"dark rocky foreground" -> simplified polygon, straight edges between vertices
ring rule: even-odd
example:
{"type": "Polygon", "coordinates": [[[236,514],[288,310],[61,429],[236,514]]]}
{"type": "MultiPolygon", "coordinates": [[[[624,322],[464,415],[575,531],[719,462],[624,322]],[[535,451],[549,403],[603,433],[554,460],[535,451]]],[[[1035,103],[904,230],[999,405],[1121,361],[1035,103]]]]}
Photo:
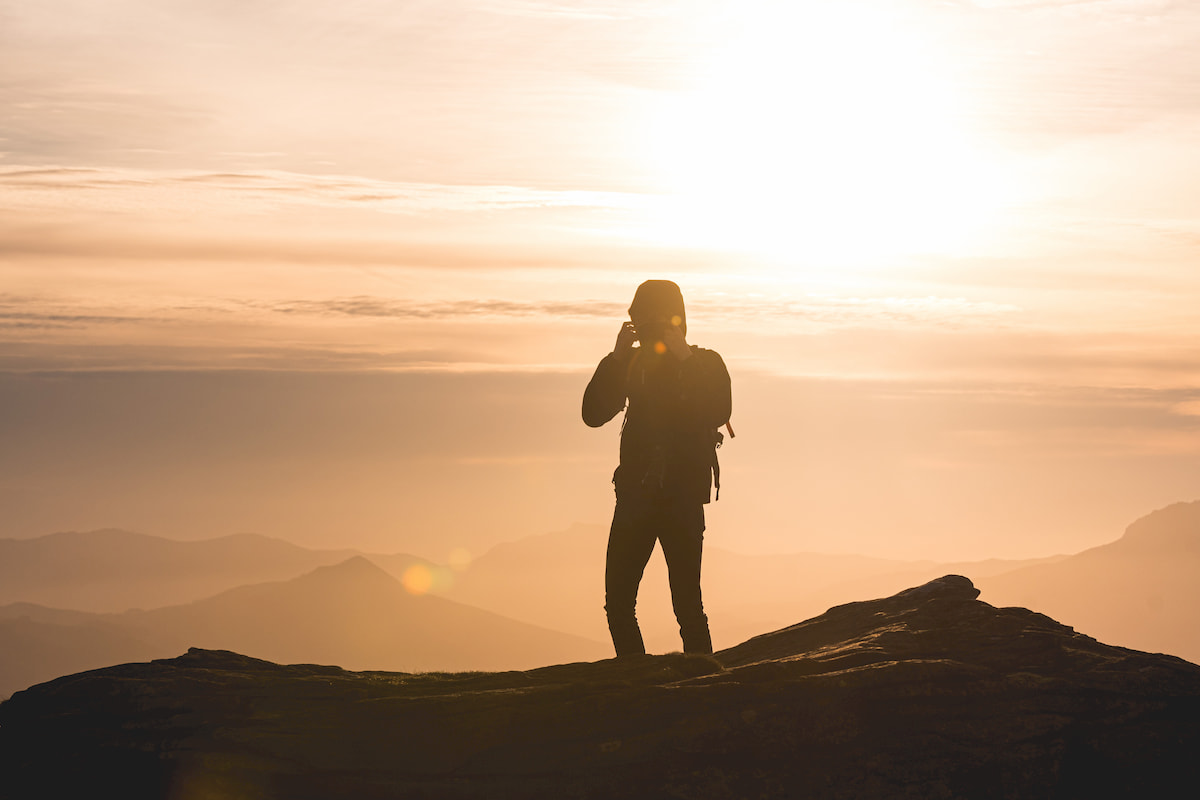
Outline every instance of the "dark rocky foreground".
{"type": "Polygon", "coordinates": [[[11,798],[105,796],[128,798],[604,798],[1174,797],[1200,777],[1200,667],[1176,658],[1104,645],[1030,610],[988,606],[966,578],[949,576],[889,598],[840,606],[815,619],[749,640],[712,658],[678,655],[553,666],[525,672],[444,674],[351,673],[332,666],[282,666],[228,652],[194,650],[174,659],[118,666],[66,677],[18,693],[0,707],[0,797],[11,798]]]}

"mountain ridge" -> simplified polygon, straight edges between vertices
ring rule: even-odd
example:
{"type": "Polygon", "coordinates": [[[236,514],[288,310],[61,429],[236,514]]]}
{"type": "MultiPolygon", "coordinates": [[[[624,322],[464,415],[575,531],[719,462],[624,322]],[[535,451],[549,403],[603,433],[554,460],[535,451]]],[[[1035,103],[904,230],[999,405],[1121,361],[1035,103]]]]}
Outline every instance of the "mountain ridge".
{"type": "Polygon", "coordinates": [[[28,604],[0,607],[0,645],[0,682],[0,696],[69,671],[101,667],[116,660],[134,660],[166,656],[191,646],[237,650],[274,660],[339,662],[358,669],[509,669],[527,667],[542,660],[598,658],[607,652],[607,644],[515,620],[444,597],[411,594],[396,578],[363,556],[354,556],[338,564],[319,567],[294,579],[236,587],[201,600],[155,609],[103,614],[48,609],[28,604]]]}
{"type": "MultiPolygon", "coordinates": [[[[0,606],[12,602],[31,602],[56,608],[94,612],[119,612],[136,608],[152,608],[196,600],[239,585],[289,579],[321,566],[361,554],[356,550],[313,550],[284,540],[253,533],[236,533],[200,540],[178,540],[116,528],[103,528],[90,531],[63,531],[29,539],[0,539],[0,606]]],[[[425,563],[416,557],[398,554],[388,557],[408,563],[425,563]]]]}
{"type": "MultiPolygon", "coordinates": [[[[1107,641],[1200,661],[1200,631],[1195,624],[1195,610],[1200,608],[1200,556],[1192,545],[1200,540],[1200,502],[1182,502],[1157,509],[1129,524],[1121,537],[1071,556],[1038,559],[1012,570],[1013,562],[994,560],[953,565],[953,572],[968,574],[994,604],[1036,608],[1107,641]]],[[[556,634],[574,635],[599,646],[608,639],[602,610],[605,527],[580,524],[566,530],[505,542],[479,556],[466,571],[455,571],[409,555],[349,554],[339,564],[360,556],[396,579],[418,564],[435,576],[429,594],[556,634]]],[[[212,635],[190,641],[171,633],[172,624],[155,620],[189,613],[154,614],[164,608],[184,606],[233,590],[268,583],[283,583],[328,565],[319,561],[351,551],[322,551],[315,562],[305,548],[254,534],[233,534],[204,542],[276,546],[301,555],[304,563],[274,564],[281,573],[265,581],[254,567],[254,579],[197,597],[189,595],[130,615],[153,623],[150,630],[43,602],[0,605],[0,696],[55,675],[123,660],[162,656],[191,645],[221,646],[219,619],[204,623],[212,635]],[[124,642],[124,650],[106,643],[105,636],[124,642]]],[[[929,579],[944,566],[933,562],[898,562],[854,556],[751,556],[711,546],[706,554],[704,588],[715,643],[721,648],[862,596],[883,596],[929,579]]],[[[650,652],[667,652],[679,646],[661,555],[652,556],[639,597],[639,614],[650,652]]],[[[317,656],[359,667],[398,665],[402,661],[365,661],[327,648],[306,656],[297,650],[272,652],[275,657],[310,661],[317,656]]],[[[131,537],[172,545],[170,540],[110,528],[104,536],[131,537]]],[[[87,540],[90,533],[66,532],[52,535],[59,544],[87,540]]],[[[345,606],[347,614],[368,619],[378,615],[379,608],[345,606]]],[[[382,579],[360,561],[364,586],[382,579]]],[[[392,603],[408,603],[392,584],[386,584],[392,603]]],[[[0,561],[0,572],[21,572],[20,563],[0,561]]],[[[429,661],[421,666],[480,667],[458,660],[440,665],[429,661]]],[[[238,647],[256,638],[248,631],[239,634],[238,647]]],[[[11,590],[13,582],[0,579],[0,590],[11,590]]]]}
{"type": "Polygon", "coordinates": [[[1200,602],[1200,501],[1169,504],[1133,521],[1117,540],[1089,549],[1061,562],[1031,566],[979,580],[979,586],[996,602],[1042,609],[1049,615],[1101,637],[1143,650],[1172,653],[1193,661],[1200,661],[1200,631],[1195,624],[1200,602]]]}

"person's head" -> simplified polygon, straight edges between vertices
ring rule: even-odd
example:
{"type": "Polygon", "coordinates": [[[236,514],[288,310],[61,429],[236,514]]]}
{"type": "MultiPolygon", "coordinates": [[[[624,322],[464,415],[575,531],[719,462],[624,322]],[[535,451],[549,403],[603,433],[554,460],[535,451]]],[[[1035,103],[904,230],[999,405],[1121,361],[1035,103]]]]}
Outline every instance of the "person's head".
{"type": "Polygon", "coordinates": [[[629,310],[629,314],[643,346],[650,346],[662,340],[663,333],[670,326],[678,326],[683,334],[686,335],[686,317],[684,303],[680,288],[674,282],[666,280],[647,280],[639,286],[629,310]]]}

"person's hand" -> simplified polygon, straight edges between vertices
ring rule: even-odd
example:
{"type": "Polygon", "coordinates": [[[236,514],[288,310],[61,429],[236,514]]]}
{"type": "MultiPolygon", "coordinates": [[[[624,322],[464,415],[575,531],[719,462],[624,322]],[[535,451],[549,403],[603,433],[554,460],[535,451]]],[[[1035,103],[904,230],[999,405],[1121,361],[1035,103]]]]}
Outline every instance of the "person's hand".
{"type": "Polygon", "coordinates": [[[681,361],[685,360],[693,355],[691,348],[687,343],[684,335],[680,327],[676,325],[670,325],[665,330],[663,336],[663,342],[666,346],[668,351],[675,355],[681,361]]]}
{"type": "Polygon", "coordinates": [[[619,357],[626,357],[632,352],[633,346],[637,340],[637,336],[634,324],[630,321],[625,321],[622,325],[617,337],[613,352],[619,357]]]}

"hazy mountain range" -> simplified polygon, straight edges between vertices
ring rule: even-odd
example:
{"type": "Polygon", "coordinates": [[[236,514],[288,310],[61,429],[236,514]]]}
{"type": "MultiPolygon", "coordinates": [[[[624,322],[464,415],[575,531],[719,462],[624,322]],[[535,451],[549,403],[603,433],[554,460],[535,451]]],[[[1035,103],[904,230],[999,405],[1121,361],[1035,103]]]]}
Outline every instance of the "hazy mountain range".
{"type": "MultiPolygon", "coordinates": [[[[28,540],[0,540],[0,657],[0,696],[59,675],[121,662],[174,656],[191,646],[234,650],[278,662],[330,663],[353,669],[422,670],[513,669],[606,657],[609,653],[603,609],[604,527],[582,526],[499,545],[459,572],[410,555],[308,550],[282,541],[246,534],[196,542],[182,542],[116,530],[56,534],[28,540]],[[400,581],[413,566],[425,567],[435,578],[430,594],[414,595],[400,581]]],[[[1200,638],[1195,622],[1200,596],[1200,502],[1174,504],[1136,521],[1118,541],[1072,555],[1025,561],[917,562],[821,554],[743,555],[710,545],[705,550],[704,592],[717,647],[724,647],[864,597],[880,597],[950,572],[970,576],[993,606],[1018,605],[1036,609],[1103,641],[1200,660],[1200,638]]],[[[650,651],[663,652],[679,649],[661,556],[656,554],[647,570],[638,609],[650,651]]]]}
{"type": "Polygon", "coordinates": [[[358,553],[352,550],[310,550],[284,541],[251,534],[239,534],[198,541],[179,541],[116,529],[105,529],[86,532],[63,532],[31,539],[0,539],[0,604],[22,601],[62,608],[100,612],[124,611],[133,608],[154,608],[197,600],[240,585],[290,579],[319,567],[345,560],[358,553]]]}
{"type": "Polygon", "coordinates": [[[0,696],[55,676],[115,663],[168,657],[192,646],[241,650],[286,663],[348,664],[359,670],[446,671],[516,669],[566,661],[593,660],[607,656],[608,647],[599,642],[521,622],[435,595],[413,596],[397,579],[359,555],[335,565],[321,567],[291,580],[242,586],[195,602],[156,609],[99,614],[54,609],[23,603],[0,607],[0,696]]]}
{"type": "Polygon", "coordinates": [[[1081,552],[1057,563],[1034,565],[977,580],[984,598],[995,605],[1016,605],[1033,608],[1100,640],[1141,650],[1170,653],[1200,664],[1200,502],[1174,504],[1133,522],[1119,540],[1081,552]]]}
{"type": "MultiPolygon", "coordinates": [[[[989,576],[1027,566],[1051,563],[1068,556],[1020,561],[991,560],[966,563],[910,562],[861,556],[811,553],[755,555],[741,554],[707,543],[704,551],[703,590],[716,647],[728,647],[754,636],[824,612],[831,606],[867,597],[883,596],[948,573],[989,576]]],[[[578,525],[566,531],[527,538],[497,546],[473,562],[469,571],[453,583],[446,595],[517,618],[603,640],[608,638],[603,606],[606,527],[578,525]]],[[[648,566],[639,593],[638,614],[649,650],[664,652],[679,649],[678,632],[671,609],[665,563],[657,550],[648,566]]]]}

